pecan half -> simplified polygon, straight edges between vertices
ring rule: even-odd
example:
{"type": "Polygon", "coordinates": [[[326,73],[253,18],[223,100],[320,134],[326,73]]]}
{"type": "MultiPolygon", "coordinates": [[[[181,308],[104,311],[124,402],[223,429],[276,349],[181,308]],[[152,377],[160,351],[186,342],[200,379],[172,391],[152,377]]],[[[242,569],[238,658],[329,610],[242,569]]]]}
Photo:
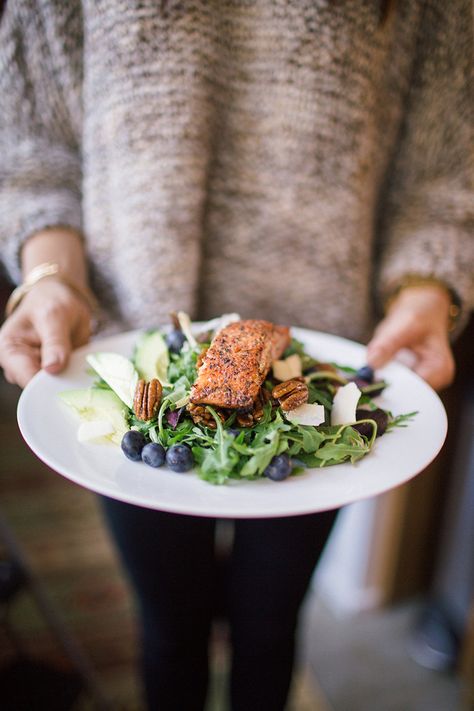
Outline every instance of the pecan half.
{"type": "Polygon", "coordinates": [[[148,382],[140,378],[137,383],[134,396],[133,406],[133,410],[137,418],[144,421],[150,420],[155,415],[160,403],[162,394],[162,385],[158,379],[153,379],[148,382]]]}
{"type": "Polygon", "coordinates": [[[236,420],[239,426],[242,427],[251,427],[254,423],[254,419],[251,412],[248,413],[241,413],[237,415],[236,420]]]}
{"type": "Polygon", "coordinates": [[[264,412],[264,408],[267,403],[271,398],[271,394],[265,387],[261,387],[257,398],[255,402],[253,407],[252,414],[254,421],[259,422],[263,418],[264,412]]]}
{"type": "Polygon", "coordinates": [[[279,384],[274,387],[272,393],[273,398],[278,401],[282,410],[287,411],[293,410],[308,401],[308,387],[303,378],[297,377],[279,384]]]}
{"type": "Polygon", "coordinates": [[[265,388],[261,387],[258,395],[251,409],[247,412],[241,412],[237,414],[236,421],[240,427],[250,427],[254,424],[262,420],[264,413],[264,408],[266,404],[271,398],[270,392],[265,388]]]}
{"type": "MultiPolygon", "coordinates": [[[[189,403],[186,408],[195,424],[201,424],[211,429],[216,429],[217,425],[215,419],[206,407],[207,406],[189,403]]],[[[216,413],[223,423],[227,416],[219,409],[215,408],[216,413]]]]}

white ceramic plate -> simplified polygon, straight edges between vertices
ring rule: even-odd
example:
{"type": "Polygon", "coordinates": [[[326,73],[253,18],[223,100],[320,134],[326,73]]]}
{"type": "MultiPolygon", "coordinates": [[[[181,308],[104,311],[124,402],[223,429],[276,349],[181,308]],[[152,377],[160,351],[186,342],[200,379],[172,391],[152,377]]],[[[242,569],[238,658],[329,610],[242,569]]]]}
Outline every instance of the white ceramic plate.
{"type": "MultiPolygon", "coordinates": [[[[277,483],[266,479],[246,482],[234,480],[225,485],[216,486],[200,480],[195,473],[177,474],[165,468],[154,469],[144,464],[128,461],[117,445],[79,442],[76,437],[79,422],[74,413],[58,398],[60,391],[90,386],[92,380],[86,371],[85,355],[89,352],[112,351],[130,356],[139,332],[131,332],[93,342],[75,352],[66,371],[57,377],[39,372],[22,392],[18,407],[18,422],[23,437],[35,454],[50,467],[70,480],[93,491],[116,499],[150,508],[185,514],[219,517],[271,517],[301,514],[330,509],[382,493],[405,482],[424,469],[435,457],[441,448],[447,432],[446,414],[440,399],[426,383],[403,365],[394,362],[378,373],[391,384],[379,399],[380,405],[396,414],[418,411],[418,415],[404,428],[397,428],[378,439],[372,452],[356,464],[343,464],[321,469],[308,469],[301,475],[277,483]]],[[[304,343],[308,352],[322,361],[332,361],[358,368],[364,364],[365,349],[362,345],[331,335],[294,328],[291,333],[304,343]]]]}

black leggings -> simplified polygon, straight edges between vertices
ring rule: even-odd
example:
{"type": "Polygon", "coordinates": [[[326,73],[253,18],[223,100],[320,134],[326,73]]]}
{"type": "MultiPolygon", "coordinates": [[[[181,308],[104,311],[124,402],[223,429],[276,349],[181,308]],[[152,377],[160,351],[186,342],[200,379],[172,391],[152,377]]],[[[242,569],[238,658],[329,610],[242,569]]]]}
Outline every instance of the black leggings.
{"type": "Polygon", "coordinates": [[[222,564],[215,550],[215,519],[171,514],[149,510],[101,497],[103,506],[136,595],[141,614],[145,690],[150,711],[202,711],[205,703],[208,679],[208,643],[212,620],[217,610],[224,608],[229,622],[232,643],[231,702],[233,711],[282,711],[285,707],[292,675],[298,612],[313,572],[335,519],[336,512],[272,519],[235,520],[233,545],[222,576],[222,564]]]}

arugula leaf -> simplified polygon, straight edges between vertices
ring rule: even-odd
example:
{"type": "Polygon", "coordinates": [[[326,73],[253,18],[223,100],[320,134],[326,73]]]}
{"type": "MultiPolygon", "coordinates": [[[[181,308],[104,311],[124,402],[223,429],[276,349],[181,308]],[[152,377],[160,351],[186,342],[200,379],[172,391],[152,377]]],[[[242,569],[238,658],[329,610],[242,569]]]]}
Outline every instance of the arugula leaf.
{"type": "MultiPolygon", "coordinates": [[[[245,463],[240,471],[241,477],[250,477],[263,473],[273,457],[285,451],[288,447],[288,443],[281,435],[292,428],[284,421],[279,411],[277,411],[273,421],[266,421],[266,417],[256,426],[252,429],[251,434],[252,441],[250,449],[251,455],[245,463]]],[[[271,408],[266,408],[265,414],[268,418],[268,413],[271,412],[271,408]]]]}
{"type": "Polygon", "coordinates": [[[324,438],[324,435],[314,427],[308,426],[299,425],[296,430],[303,435],[303,440],[302,447],[304,451],[308,453],[316,451],[320,446],[324,438]]]}
{"type": "Polygon", "coordinates": [[[239,454],[233,447],[233,438],[223,430],[224,434],[220,437],[216,448],[192,447],[193,454],[199,448],[201,455],[198,459],[199,475],[204,479],[212,483],[219,484],[225,483],[239,462],[239,454]]]}
{"type": "Polygon", "coordinates": [[[319,430],[314,427],[305,425],[293,425],[291,429],[286,436],[288,440],[292,442],[289,452],[290,456],[298,455],[301,451],[307,453],[314,452],[318,449],[325,438],[323,434],[319,430]]]}
{"type": "Polygon", "coordinates": [[[197,372],[196,363],[201,350],[201,345],[194,349],[191,349],[187,343],[182,348],[179,354],[170,354],[170,363],[168,367],[168,379],[173,384],[184,376],[185,376],[190,384],[194,382],[197,376],[197,372]]]}
{"type": "Polygon", "coordinates": [[[344,462],[350,460],[353,464],[367,454],[370,450],[370,445],[362,435],[361,435],[349,425],[344,425],[340,429],[336,436],[331,438],[318,450],[317,455],[319,459],[324,463],[320,466],[327,466],[344,462]]]}
{"type": "Polygon", "coordinates": [[[220,419],[217,415],[212,407],[208,406],[207,408],[214,418],[216,423],[216,432],[213,448],[198,448],[201,449],[197,453],[199,464],[199,473],[202,478],[213,483],[219,484],[224,483],[231,473],[239,463],[239,454],[233,447],[234,441],[234,437],[228,432],[223,427],[220,419]]]}
{"type": "Polygon", "coordinates": [[[389,420],[387,425],[386,432],[390,431],[396,427],[407,427],[409,422],[418,414],[418,411],[413,411],[413,412],[402,414],[395,416],[390,412],[388,412],[389,420]]]}
{"type": "Polygon", "coordinates": [[[170,404],[175,404],[181,400],[189,396],[192,385],[187,376],[184,374],[176,379],[173,384],[171,388],[163,388],[164,396],[170,404]]]}
{"type": "Polygon", "coordinates": [[[332,407],[332,402],[333,398],[330,392],[326,388],[320,387],[316,387],[313,382],[308,382],[308,401],[310,404],[315,403],[322,404],[326,409],[330,411],[332,407]]]}
{"type": "Polygon", "coordinates": [[[361,435],[349,425],[320,428],[323,440],[319,448],[310,453],[304,453],[298,454],[298,460],[302,461],[306,466],[313,467],[319,467],[335,465],[347,461],[354,463],[365,455],[370,451],[372,444],[372,440],[369,442],[361,435]]]}

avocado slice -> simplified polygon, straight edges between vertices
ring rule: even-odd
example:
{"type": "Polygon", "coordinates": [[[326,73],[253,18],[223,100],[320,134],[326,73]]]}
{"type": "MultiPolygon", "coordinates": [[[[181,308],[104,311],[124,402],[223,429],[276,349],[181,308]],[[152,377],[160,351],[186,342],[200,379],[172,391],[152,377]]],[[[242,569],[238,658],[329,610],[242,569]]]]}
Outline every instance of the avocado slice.
{"type": "Polygon", "coordinates": [[[100,352],[87,355],[86,360],[98,374],[130,409],[132,409],[135,390],[138,379],[138,374],[132,362],[128,358],[116,353],[100,352]]]}
{"type": "Polygon", "coordinates": [[[106,436],[118,444],[120,444],[122,437],[129,430],[128,417],[127,419],[128,411],[121,399],[111,390],[100,388],[89,388],[83,389],[71,390],[60,393],[61,400],[79,415],[81,419],[88,422],[99,421],[109,422],[113,430],[106,436]]]}
{"type": "Polygon", "coordinates": [[[164,337],[160,332],[155,330],[146,332],[142,335],[137,343],[134,355],[134,359],[135,367],[138,372],[140,377],[147,381],[157,378],[163,385],[169,385],[167,374],[169,363],[169,352],[164,337]]]}

